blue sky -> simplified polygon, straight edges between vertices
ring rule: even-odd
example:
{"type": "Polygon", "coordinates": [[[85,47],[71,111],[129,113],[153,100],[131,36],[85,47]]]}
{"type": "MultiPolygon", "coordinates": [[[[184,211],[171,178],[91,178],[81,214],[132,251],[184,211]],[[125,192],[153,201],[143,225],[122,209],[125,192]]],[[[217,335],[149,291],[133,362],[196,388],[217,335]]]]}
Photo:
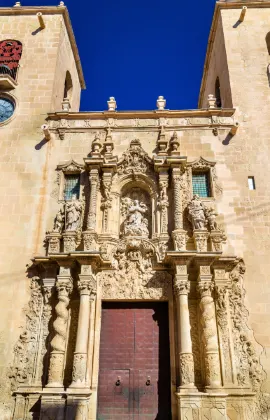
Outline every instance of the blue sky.
{"type": "MultiPolygon", "coordinates": [[[[215,0],[195,0],[191,1],[177,0],[66,0],[79,50],[87,86],[87,90],[82,93],[81,110],[103,110],[107,108],[107,99],[111,96],[115,96],[119,110],[156,109],[156,96],[163,95],[167,100],[167,109],[188,109],[197,108],[198,97],[208,37],[214,9],[215,0]]],[[[59,1],[54,3],[53,0],[21,0],[22,5],[58,5],[59,1]]],[[[0,0],[0,6],[13,6],[15,0],[0,0]]]]}

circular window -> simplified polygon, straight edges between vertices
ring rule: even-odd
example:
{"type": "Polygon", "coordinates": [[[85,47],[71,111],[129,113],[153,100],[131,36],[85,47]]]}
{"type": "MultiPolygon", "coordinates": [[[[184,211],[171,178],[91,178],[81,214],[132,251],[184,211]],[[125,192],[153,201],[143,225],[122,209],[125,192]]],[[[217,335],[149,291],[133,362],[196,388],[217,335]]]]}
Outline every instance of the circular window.
{"type": "Polygon", "coordinates": [[[8,119],[13,115],[15,107],[13,102],[10,100],[4,97],[0,97],[0,123],[5,121],[8,119]]]}

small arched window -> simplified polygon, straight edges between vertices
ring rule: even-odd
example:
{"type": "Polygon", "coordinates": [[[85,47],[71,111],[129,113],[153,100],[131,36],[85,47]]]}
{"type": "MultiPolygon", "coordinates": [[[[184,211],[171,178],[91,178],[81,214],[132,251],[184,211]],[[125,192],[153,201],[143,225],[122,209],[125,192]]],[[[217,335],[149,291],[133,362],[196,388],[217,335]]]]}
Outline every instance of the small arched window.
{"type": "Polygon", "coordinates": [[[73,85],[71,75],[69,71],[67,71],[66,74],[65,82],[64,87],[64,94],[63,99],[67,99],[71,100],[72,95],[73,85]]]}
{"type": "Polygon", "coordinates": [[[22,52],[22,44],[20,41],[12,40],[4,40],[0,42],[0,74],[7,74],[16,80],[19,64],[21,58],[22,52]]]}
{"type": "Polygon", "coordinates": [[[219,108],[223,107],[222,106],[221,96],[220,89],[220,82],[218,76],[215,83],[215,90],[216,106],[219,108]]]}

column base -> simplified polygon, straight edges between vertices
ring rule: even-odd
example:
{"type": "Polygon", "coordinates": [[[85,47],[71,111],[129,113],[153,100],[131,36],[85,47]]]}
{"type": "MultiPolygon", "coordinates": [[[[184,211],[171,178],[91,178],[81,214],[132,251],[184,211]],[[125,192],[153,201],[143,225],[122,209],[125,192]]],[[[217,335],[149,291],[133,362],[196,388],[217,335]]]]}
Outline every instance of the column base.
{"type": "Polygon", "coordinates": [[[182,385],[177,388],[177,392],[181,394],[197,394],[199,392],[197,388],[194,384],[189,384],[187,385],[182,385]]]}
{"type": "Polygon", "coordinates": [[[79,382],[72,382],[70,386],[69,385],[69,389],[76,389],[74,390],[78,389],[83,390],[88,389],[90,388],[86,386],[85,382],[81,382],[77,381],[79,382]]]}

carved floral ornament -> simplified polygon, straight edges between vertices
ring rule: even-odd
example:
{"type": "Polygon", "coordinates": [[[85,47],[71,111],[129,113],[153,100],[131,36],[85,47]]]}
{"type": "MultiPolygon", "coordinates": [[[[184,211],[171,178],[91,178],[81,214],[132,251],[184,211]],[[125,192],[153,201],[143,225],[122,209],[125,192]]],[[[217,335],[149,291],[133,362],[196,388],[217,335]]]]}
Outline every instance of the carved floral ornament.
{"type": "Polygon", "coordinates": [[[85,166],[78,163],[73,160],[70,160],[69,162],[57,165],[57,169],[58,171],[62,171],[64,173],[80,173],[83,171],[84,167],[85,166]]]}

